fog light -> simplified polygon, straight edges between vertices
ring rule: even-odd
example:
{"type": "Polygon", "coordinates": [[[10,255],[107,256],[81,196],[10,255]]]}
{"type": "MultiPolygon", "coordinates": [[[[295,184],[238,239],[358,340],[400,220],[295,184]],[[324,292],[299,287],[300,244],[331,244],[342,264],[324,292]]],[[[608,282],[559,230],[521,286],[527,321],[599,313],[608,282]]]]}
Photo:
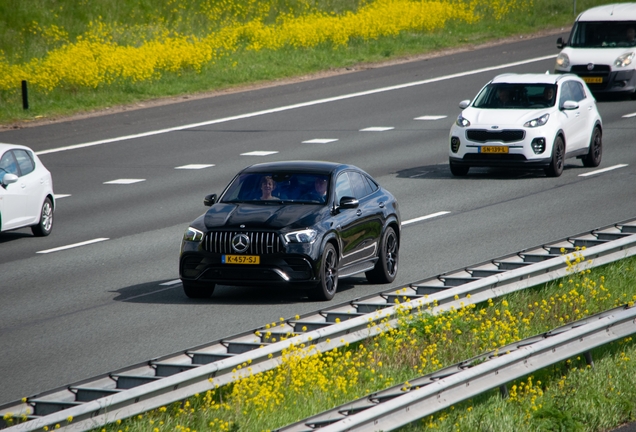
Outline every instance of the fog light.
{"type": "Polygon", "coordinates": [[[546,142],[544,138],[534,138],[531,144],[533,150],[535,154],[540,154],[544,152],[546,147],[546,142]]]}
{"type": "Polygon", "coordinates": [[[451,150],[453,153],[457,153],[459,149],[460,145],[460,139],[457,137],[453,136],[450,141],[451,145],[451,150]]]}

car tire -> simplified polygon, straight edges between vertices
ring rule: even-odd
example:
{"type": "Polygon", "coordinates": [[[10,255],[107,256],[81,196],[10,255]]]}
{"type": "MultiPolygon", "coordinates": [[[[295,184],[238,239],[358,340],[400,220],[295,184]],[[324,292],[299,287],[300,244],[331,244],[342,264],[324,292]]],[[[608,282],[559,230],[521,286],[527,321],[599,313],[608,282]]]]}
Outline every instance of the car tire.
{"type": "Polygon", "coordinates": [[[387,227],[380,243],[380,254],[379,259],[373,270],[366,272],[365,275],[369,282],[375,284],[381,284],[390,283],[394,281],[397,275],[399,258],[399,245],[397,236],[394,229],[391,227],[387,227]]]}
{"type": "Polygon", "coordinates": [[[595,127],[591,137],[589,149],[588,153],[582,160],[584,167],[596,167],[600,164],[602,157],[602,134],[600,128],[595,127]]]}
{"type": "Polygon", "coordinates": [[[557,136],[555,139],[552,150],[552,153],[550,165],[545,169],[545,174],[549,177],[559,177],[562,173],[564,168],[565,156],[565,145],[561,136],[557,136]]]}
{"type": "Polygon", "coordinates": [[[450,170],[453,176],[466,176],[468,173],[470,168],[469,166],[461,165],[456,164],[452,162],[449,162],[449,164],[450,170]]]}
{"type": "Polygon", "coordinates": [[[41,209],[40,214],[40,219],[37,225],[32,226],[31,228],[33,235],[40,237],[47,236],[51,233],[53,225],[53,212],[54,214],[53,205],[51,199],[47,197],[44,202],[41,209]]]}
{"type": "Polygon", "coordinates": [[[203,299],[211,297],[213,293],[215,288],[215,284],[205,284],[189,281],[182,280],[182,284],[185,295],[189,298],[196,299],[203,299]]]}
{"type": "Polygon", "coordinates": [[[317,286],[311,291],[310,296],[311,300],[328,301],[334,298],[338,285],[338,256],[335,248],[331,243],[327,243],[323,251],[320,267],[320,280],[317,286]]]}

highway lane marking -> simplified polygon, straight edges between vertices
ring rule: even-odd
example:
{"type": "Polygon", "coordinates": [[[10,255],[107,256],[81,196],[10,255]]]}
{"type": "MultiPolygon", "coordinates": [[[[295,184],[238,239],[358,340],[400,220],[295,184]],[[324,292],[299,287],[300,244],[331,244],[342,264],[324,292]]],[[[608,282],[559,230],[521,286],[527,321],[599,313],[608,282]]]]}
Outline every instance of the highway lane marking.
{"type": "MultiPolygon", "coordinates": [[[[173,287],[168,287],[166,288],[165,288],[150,292],[141,294],[123,299],[122,301],[127,301],[135,299],[141,297],[155,294],[175,288],[173,287]]],[[[180,280],[177,282],[181,282],[180,280]]],[[[163,285],[165,284],[160,284],[163,285]]]]}
{"type": "Polygon", "coordinates": [[[450,211],[442,211],[428,215],[404,221],[401,224],[402,226],[429,219],[441,216],[450,213],[450,211]]]}
{"type": "Polygon", "coordinates": [[[175,169],[188,170],[195,170],[207,168],[216,166],[213,164],[189,164],[187,165],[179,166],[174,168],[175,169]]]}
{"type": "Polygon", "coordinates": [[[443,119],[448,117],[445,115],[424,115],[426,116],[422,116],[414,118],[414,120],[419,120],[430,121],[443,119]]]}
{"type": "Polygon", "coordinates": [[[179,279],[175,279],[177,280],[174,280],[166,282],[159,284],[161,286],[170,286],[175,285],[181,283],[181,280],[179,279]]]}
{"type": "Polygon", "coordinates": [[[279,152],[277,151],[251,151],[253,152],[241,153],[241,156],[265,156],[275,154],[279,152]]]}
{"type": "Polygon", "coordinates": [[[629,113],[631,114],[627,114],[622,116],[623,118],[627,118],[636,117],[636,113],[629,113]]]}
{"type": "Polygon", "coordinates": [[[95,146],[105,144],[140,138],[217,124],[291,110],[365,96],[417,86],[469,76],[478,74],[556,58],[557,54],[547,56],[539,57],[470,71],[447,75],[429,79],[370,90],[326,98],[254,112],[196,123],[158,130],[89,142],[35,152],[37,155],[41,155],[95,146]]]}
{"type": "Polygon", "coordinates": [[[36,253],[41,254],[46,254],[60,251],[79,247],[108,240],[110,239],[108,238],[98,238],[96,239],[90,240],[61,247],[45,250],[36,252],[36,253]]]}
{"type": "Polygon", "coordinates": [[[57,200],[63,198],[69,197],[72,195],[70,194],[54,194],[54,199],[57,200]]]}
{"type": "Polygon", "coordinates": [[[360,129],[360,131],[365,132],[381,132],[396,129],[393,127],[367,127],[369,128],[360,129]]]}
{"type": "Polygon", "coordinates": [[[333,142],[338,141],[338,139],[332,138],[326,138],[322,139],[320,138],[316,138],[318,139],[314,139],[303,141],[302,142],[302,143],[313,144],[324,144],[333,142]]]}
{"type": "Polygon", "coordinates": [[[125,185],[132,184],[145,181],[145,179],[117,179],[115,180],[109,181],[102,183],[105,184],[116,184],[125,185]]]}
{"type": "Polygon", "coordinates": [[[594,175],[613,170],[621,168],[628,166],[628,164],[618,164],[613,166],[602,169],[597,170],[578,175],[584,177],[594,175]]]}

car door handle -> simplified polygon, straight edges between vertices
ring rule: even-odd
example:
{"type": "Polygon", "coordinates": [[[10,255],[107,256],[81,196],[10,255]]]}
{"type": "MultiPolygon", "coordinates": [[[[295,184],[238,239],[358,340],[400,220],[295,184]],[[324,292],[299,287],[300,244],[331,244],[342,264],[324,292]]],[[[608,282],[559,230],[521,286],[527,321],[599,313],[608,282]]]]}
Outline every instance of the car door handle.
{"type": "Polygon", "coordinates": [[[359,208],[356,212],[356,215],[359,216],[363,213],[362,212],[359,208]]]}
{"type": "Polygon", "coordinates": [[[21,186],[21,188],[24,188],[22,189],[26,188],[26,184],[24,183],[22,183],[21,186]]]}
{"type": "Polygon", "coordinates": [[[385,203],[383,202],[379,202],[379,206],[380,208],[384,208],[385,207],[385,203]]]}

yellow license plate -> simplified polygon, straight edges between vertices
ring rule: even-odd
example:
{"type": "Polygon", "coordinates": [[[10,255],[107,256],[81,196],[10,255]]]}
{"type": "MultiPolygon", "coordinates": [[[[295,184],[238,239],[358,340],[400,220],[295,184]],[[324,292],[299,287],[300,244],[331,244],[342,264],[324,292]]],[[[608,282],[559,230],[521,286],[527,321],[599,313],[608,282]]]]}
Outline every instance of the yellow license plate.
{"type": "Polygon", "coordinates": [[[260,264],[260,256],[250,255],[222,255],[222,263],[227,264],[260,264]]]}
{"type": "Polygon", "coordinates": [[[603,78],[601,77],[582,77],[583,80],[587,83],[603,83],[603,78]]]}
{"type": "Polygon", "coordinates": [[[508,153],[508,147],[502,146],[483,146],[479,149],[481,153],[508,153]]]}

